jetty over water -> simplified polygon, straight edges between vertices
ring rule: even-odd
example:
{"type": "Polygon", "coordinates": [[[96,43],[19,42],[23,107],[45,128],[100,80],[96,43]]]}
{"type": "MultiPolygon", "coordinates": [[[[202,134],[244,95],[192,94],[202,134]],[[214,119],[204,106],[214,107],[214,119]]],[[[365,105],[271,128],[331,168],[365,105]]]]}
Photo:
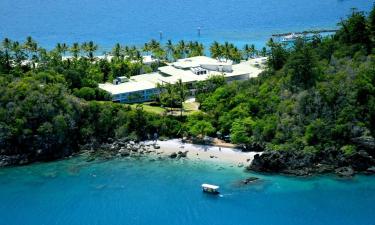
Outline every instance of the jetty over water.
{"type": "Polygon", "coordinates": [[[299,32],[292,32],[284,33],[272,34],[273,37],[282,37],[294,34],[297,35],[307,35],[312,34],[329,33],[333,33],[338,31],[338,29],[322,29],[318,30],[310,30],[299,32]]]}

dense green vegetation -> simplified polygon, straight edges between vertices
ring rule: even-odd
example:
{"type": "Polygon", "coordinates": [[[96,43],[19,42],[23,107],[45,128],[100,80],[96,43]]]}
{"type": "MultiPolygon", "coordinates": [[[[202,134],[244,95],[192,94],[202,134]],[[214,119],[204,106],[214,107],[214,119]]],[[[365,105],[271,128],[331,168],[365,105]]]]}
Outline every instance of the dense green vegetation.
{"type": "Polygon", "coordinates": [[[258,55],[268,54],[268,69],[258,77],[245,82],[225,84],[225,78],[219,75],[196,84],[196,99],[201,103],[200,111],[186,115],[182,114],[183,103],[187,96],[187,87],[182,83],[160,86],[164,91],[158,99],[165,107],[181,107],[181,112],[178,117],[144,110],[142,105],[131,106],[110,102],[110,96],[98,88],[98,83],[109,81],[118,76],[131,76],[155,70],[166,62],[204,54],[204,47],[201,43],[181,41],[174,45],[170,40],[164,46],[154,40],[147,43],[141,48],[116,44],[111,53],[112,59],[99,59],[94,56],[99,47],[93,42],[67,44],[61,43],[49,51],[42,48],[29,36],[24,43],[7,39],[3,40],[0,51],[0,150],[2,155],[23,154],[36,159],[49,159],[71,154],[83,144],[104,142],[111,138],[146,139],[157,133],[161,136],[178,137],[184,136],[201,137],[208,136],[230,137],[231,142],[242,145],[246,149],[295,150],[314,153],[330,147],[341,149],[346,154],[352,154],[357,148],[356,137],[375,137],[375,54],[375,9],[369,15],[355,11],[345,20],[341,21],[339,31],[331,37],[314,36],[312,40],[299,39],[292,45],[287,46],[271,40],[267,44],[267,48],[259,52],[251,45],[247,45],[241,50],[229,43],[222,44],[215,42],[209,48],[213,57],[237,62],[258,55]],[[151,65],[145,65],[142,61],[143,54],[152,54],[158,61],[151,65]],[[73,56],[65,59],[66,54],[73,56]]]}
{"type": "Polygon", "coordinates": [[[269,40],[268,45],[268,69],[257,78],[241,83],[234,83],[220,87],[210,94],[201,99],[201,108],[207,116],[198,119],[197,123],[210,121],[215,130],[207,129],[212,134],[217,130],[223,135],[231,135],[231,141],[240,144],[249,149],[256,148],[279,150],[296,150],[310,152],[318,152],[326,148],[333,147],[339,148],[348,153],[355,151],[357,143],[356,139],[360,137],[374,137],[375,133],[375,56],[373,52],[375,44],[374,21],[375,9],[367,17],[364,13],[355,11],[346,19],[339,24],[341,28],[334,36],[324,37],[315,36],[310,42],[300,38],[291,47],[269,40]]]}

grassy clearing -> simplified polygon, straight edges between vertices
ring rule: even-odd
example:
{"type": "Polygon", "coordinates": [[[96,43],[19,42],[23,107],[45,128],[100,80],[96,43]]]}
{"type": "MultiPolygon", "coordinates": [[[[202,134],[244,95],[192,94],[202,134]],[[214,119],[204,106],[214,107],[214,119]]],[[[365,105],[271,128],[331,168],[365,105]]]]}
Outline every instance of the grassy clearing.
{"type": "MultiPolygon", "coordinates": [[[[170,111],[167,113],[170,115],[176,115],[176,116],[180,115],[180,108],[163,108],[159,106],[151,106],[150,103],[143,103],[141,104],[143,107],[144,111],[161,115],[165,113],[166,111],[170,111]]],[[[184,108],[183,115],[188,115],[196,111],[199,111],[198,106],[199,108],[199,104],[195,102],[185,102],[183,105],[184,108]]],[[[138,104],[128,104],[133,108],[131,109],[135,109],[138,104]]]]}

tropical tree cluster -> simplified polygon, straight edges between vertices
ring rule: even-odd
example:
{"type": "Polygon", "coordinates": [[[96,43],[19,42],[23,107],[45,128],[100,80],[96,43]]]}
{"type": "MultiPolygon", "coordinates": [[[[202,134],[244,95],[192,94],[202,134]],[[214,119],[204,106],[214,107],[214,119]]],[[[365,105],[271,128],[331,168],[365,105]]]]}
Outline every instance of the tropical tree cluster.
{"type": "MultiPolygon", "coordinates": [[[[67,44],[61,43],[51,50],[42,49],[30,36],[22,43],[5,38],[2,42],[0,52],[0,155],[24,155],[30,160],[56,158],[71,154],[83,144],[105,142],[110,138],[147,139],[156,132],[160,135],[172,137],[187,135],[202,138],[206,136],[230,137],[230,141],[247,149],[298,151],[310,154],[317,154],[325,149],[336,148],[347,154],[355,153],[358,148],[374,143],[375,128],[375,28],[375,9],[368,13],[353,11],[347,18],[339,23],[340,30],[332,36],[324,37],[316,36],[311,40],[298,39],[292,46],[285,46],[272,40],[268,41],[267,48],[260,52],[250,45],[241,50],[229,43],[220,44],[216,42],[210,47],[211,55],[221,60],[237,61],[250,58],[260,54],[268,54],[268,67],[259,77],[243,82],[225,83],[224,77],[219,75],[195,84],[196,100],[200,102],[200,111],[187,116],[182,114],[178,117],[146,112],[141,105],[134,107],[109,101],[111,97],[98,89],[98,83],[108,81],[120,76],[133,76],[145,70],[141,55],[147,52],[162,60],[175,60],[181,57],[200,55],[205,52],[202,45],[195,42],[180,42],[174,45],[170,42],[165,46],[154,40],[146,44],[142,50],[117,44],[112,51],[113,60],[95,57],[99,47],[93,42],[67,44]]],[[[180,81],[175,84],[161,84],[159,100],[165,107],[181,107],[188,94],[186,85],[180,81]]]]}
{"type": "Polygon", "coordinates": [[[297,39],[291,47],[270,40],[267,45],[268,67],[259,77],[245,82],[227,84],[205,94],[204,98],[197,98],[201,103],[201,109],[206,116],[203,120],[196,119],[197,124],[203,121],[210,123],[215,130],[209,130],[211,134],[217,132],[225,136],[229,135],[232,142],[242,145],[247,150],[257,148],[272,150],[293,150],[314,153],[330,148],[342,149],[347,154],[355,152],[358,147],[365,144],[360,140],[374,140],[375,130],[375,57],[372,53],[375,45],[374,21],[375,9],[370,14],[354,11],[344,20],[339,23],[340,29],[336,34],[326,37],[315,36],[312,40],[297,39]]]}

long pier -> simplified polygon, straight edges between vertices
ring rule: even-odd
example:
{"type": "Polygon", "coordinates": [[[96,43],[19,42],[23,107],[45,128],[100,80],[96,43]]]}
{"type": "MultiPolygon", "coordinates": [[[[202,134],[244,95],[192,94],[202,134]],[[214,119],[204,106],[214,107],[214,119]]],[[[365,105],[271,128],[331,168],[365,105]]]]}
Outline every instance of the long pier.
{"type": "Polygon", "coordinates": [[[337,29],[323,29],[321,30],[310,30],[299,32],[290,32],[286,33],[272,34],[273,37],[281,37],[290,35],[294,34],[299,35],[316,34],[323,33],[331,33],[336,32],[339,30],[337,29]]]}

